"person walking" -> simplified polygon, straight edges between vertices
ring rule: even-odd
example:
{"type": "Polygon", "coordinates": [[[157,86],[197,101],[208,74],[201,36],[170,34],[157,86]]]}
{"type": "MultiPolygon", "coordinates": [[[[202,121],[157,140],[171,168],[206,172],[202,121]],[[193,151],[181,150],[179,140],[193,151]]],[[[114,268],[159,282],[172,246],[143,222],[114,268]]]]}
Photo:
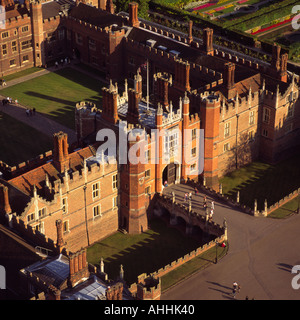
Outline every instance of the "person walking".
{"type": "Polygon", "coordinates": [[[190,192],[189,195],[189,200],[192,200],[192,192],[190,192]]]}
{"type": "Polygon", "coordinates": [[[207,206],[207,201],[206,194],[203,199],[203,206],[205,210],[207,206]]]}
{"type": "Polygon", "coordinates": [[[188,195],[189,194],[185,193],[184,199],[185,203],[188,199],[188,195]]]}
{"type": "Polygon", "coordinates": [[[235,299],[236,294],[240,292],[240,288],[241,288],[235,280],[233,283],[233,285],[232,294],[235,299]]]}
{"type": "Polygon", "coordinates": [[[211,204],[211,209],[214,210],[214,201],[212,201],[211,204]]]}

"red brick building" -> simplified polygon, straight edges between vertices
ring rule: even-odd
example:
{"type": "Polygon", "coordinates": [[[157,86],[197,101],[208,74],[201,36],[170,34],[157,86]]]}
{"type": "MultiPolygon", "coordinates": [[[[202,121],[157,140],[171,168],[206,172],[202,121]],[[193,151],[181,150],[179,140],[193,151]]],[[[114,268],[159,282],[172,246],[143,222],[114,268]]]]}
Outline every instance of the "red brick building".
{"type": "MultiPolygon", "coordinates": [[[[17,21],[30,20],[32,28],[31,65],[42,65],[59,56],[60,44],[64,55],[75,56],[83,62],[96,68],[112,81],[110,87],[103,89],[103,104],[100,110],[85,102],[76,106],[76,126],[78,142],[82,149],[69,153],[65,136],[61,134],[55,136],[53,158],[33,169],[17,173],[11,180],[3,181],[1,213],[10,221],[14,212],[19,220],[40,230],[49,238],[63,241],[70,250],[85,246],[114,232],[121,227],[133,234],[148,229],[147,211],[152,197],[162,191],[165,181],[169,184],[192,179],[197,179],[218,190],[218,179],[225,173],[259,158],[269,162],[275,162],[290,149],[299,146],[300,118],[299,77],[287,71],[287,54],[281,54],[281,48],[275,45],[271,65],[257,63],[213,48],[213,31],[205,28],[203,41],[193,38],[191,22],[189,32],[185,37],[165,28],[138,21],[136,4],[130,4],[129,17],[115,14],[112,2],[92,3],[101,9],[82,3],[75,3],[66,13],[49,9],[61,2],[52,1],[45,3],[34,3],[12,9],[11,13],[25,9],[30,15],[8,21],[9,40],[13,33],[13,27],[17,21]],[[99,164],[95,159],[96,149],[88,145],[94,145],[98,130],[106,128],[115,132],[119,139],[120,126],[128,133],[133,131],[139,140],[125,141],[129,149],[145,138],[150,152],[146,151],[146,158],[152,160],[153,151],[158,159],[158,163],[99,164]],[[193,138],[198,129],[204,129],[204,144],[199,144],[193,138]],[[182,155],[186,152],[191,156],[191,161],[177,162],[175,156],[176,152],[182,155]],[[164,131],[159,137],[160,144],[152,143],[151,130],[164,131]],[[204,171],[199,175],[195,166],[200,165],[196,155],[202,152],[204,171]],[[191,133],[190,144],[184,144],[185,128],[191,133]],[[132,129],[139,129],[147,135],[139,133],[132,129]],[[163,163],[166,155],[170,163],[163,163]],[[119,93],[122,84],[123,93],[119,93]]],[[[9,66],[9,55],[7,55],[4,72],[16,70],[9,66]]],[[[124,144],[117,143],[118,148],[124,144]]]]}
{"type": "Polygon", "coordinates": [[[117,165],[109,163],[100,166],[95,160],[95,152],[92,146],[77,150],[69,154],[68,149],[67,134],[59,133],[54,136],[54,149],[52,158],[45,163],[21,173],[16,172],[14,178],[1,182],[1,221],[8,221],[12,227],[15,222],[38,231],[56,242],[58,246],[72,251],[89,245],[117,231],[119,226],[118,207],[118,172],[117,165]]]}

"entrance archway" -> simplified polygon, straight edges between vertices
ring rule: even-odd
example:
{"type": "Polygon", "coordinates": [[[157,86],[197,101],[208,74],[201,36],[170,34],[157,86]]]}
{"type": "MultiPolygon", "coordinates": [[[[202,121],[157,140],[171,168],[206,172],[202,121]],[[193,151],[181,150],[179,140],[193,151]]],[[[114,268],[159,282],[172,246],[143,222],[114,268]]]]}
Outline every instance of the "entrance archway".
{"type": "Polygon", "coordinates": [[[164,169],[162,174],[163,184],[165,185],[166,181],[169,187],[171,185],[175,183],[176,183],[179,177],[179,165],[174,163],[169,163],[164,169]]]}

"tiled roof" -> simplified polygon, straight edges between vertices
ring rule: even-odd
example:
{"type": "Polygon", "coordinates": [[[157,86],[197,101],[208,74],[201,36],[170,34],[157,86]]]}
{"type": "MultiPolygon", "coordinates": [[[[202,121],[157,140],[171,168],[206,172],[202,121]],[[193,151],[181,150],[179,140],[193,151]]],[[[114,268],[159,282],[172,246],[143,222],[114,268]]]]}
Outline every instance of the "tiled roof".
{"type": "MultiPolygon", "coordinates": [[[[17,188],[26,195],[31,196],[33,191],[33,186],[35,185],[38,193],[42,190],[45,184],[45,178],[47,173],[50,182],[59,179],[61,175],[60,174],[53,164],[53,160],[47,163],[8,181],[13,186],[17,188]]],[[[82,167],[84,159],[89,157],[94,156],[93,148],[87,147],[74,152],[69,155],[70,162],[70,170],[76,171],[82,167]]]]}

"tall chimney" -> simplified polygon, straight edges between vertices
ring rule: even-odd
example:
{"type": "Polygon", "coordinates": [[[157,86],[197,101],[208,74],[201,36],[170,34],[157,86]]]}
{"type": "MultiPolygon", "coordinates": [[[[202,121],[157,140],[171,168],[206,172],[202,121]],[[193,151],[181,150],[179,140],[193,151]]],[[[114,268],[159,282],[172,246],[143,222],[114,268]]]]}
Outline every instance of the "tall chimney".
{"type": "Polygon", "coordinates": [[[226,63],[225,64],[225,74],[224,79],[226,82],[227,89],[232,89],[234,86],[235,82],[234,78],[235,72],[235,64],[230,62],[226,63]]]}
{"type": "Polygon", "coordinates": [[[189,20],[189,24],[188,35],[188,44],[191,44],[193,40],[192,31],[193,21],[191,20],[189,20]]]}
{"type": "Polygon", "coordinates": [[[11,207],[10,207],[8,191],[8,187],[3,185],[0,185],[0,209],[3,213],[8,214],[12,213],[11,207]]]}
{"type": "Polygon", "coordinates": [[[128,106],[127,121],[134,124],[138,123],[139,117],[139,93],[134,90],[130,88],[128,91],[128,106]]]}
{"type": "Polygon", "coordinates": [[[59,252],[60,254],[64,245],[63,236],[63,226],[62,219],[61,221],[60,219],[56,221],[57,235],[57,243],[56,243],[58,247],[59,252]]]}
{"type": "Polygon", "coordinates": [[[129,4],[129,22],[130,26],[137,27],[139,27],[138,14],[138,4],[136,2],[132,2],[130,3],[129,4]]]}
{"type": "Polygon", "coordinates": [[[69,256],[69,286],[74,287],[78,284],[88,279],[90,274],[88,270],[88,265],[86,259],[86,249],[81,249],[81,250],[75,253],[71,253],[69,256]]]}
{"type": "Polygon", "coordinates": [[[203,37],[203,41],[204,51],[205,51],[207,55],[214,55],[213,44],[213,29],[209,28],[207,28],[203,30],[204,32],[203,37]]]}
{"type": "Polygon", "coordinates": [[[68,137],[66,133],[60,132],[55,134],[54,135],[54,147],[53,158],[53,162],[55,166],[60,173],[64,173],[65,169],[69,170],[69,163],[68,144],[67,139],[68,137]]]}

